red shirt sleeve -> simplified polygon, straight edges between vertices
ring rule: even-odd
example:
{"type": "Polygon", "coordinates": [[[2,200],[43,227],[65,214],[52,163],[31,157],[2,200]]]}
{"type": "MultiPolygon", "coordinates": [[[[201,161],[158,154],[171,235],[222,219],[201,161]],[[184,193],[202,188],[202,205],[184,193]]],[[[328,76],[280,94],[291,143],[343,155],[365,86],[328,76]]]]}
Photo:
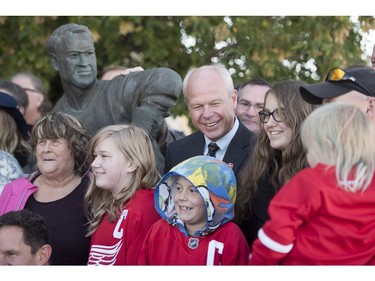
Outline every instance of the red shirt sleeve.
{"type": "Polygon", "coordinates": [[[291,251],[299,229],[301,225],[305,221],[310,217],[315,214],[321,203],[321,198],[319,189],[314,186],[313,175],[311,175],[312,169],[308,168],[303,170],[297,174],[284,185],[271,201],[268,209],[270,218],[259,231],[257,240],[253,243],[253,250],[249,264],[253,265],[258,264],[277,264],[291,251]]]}

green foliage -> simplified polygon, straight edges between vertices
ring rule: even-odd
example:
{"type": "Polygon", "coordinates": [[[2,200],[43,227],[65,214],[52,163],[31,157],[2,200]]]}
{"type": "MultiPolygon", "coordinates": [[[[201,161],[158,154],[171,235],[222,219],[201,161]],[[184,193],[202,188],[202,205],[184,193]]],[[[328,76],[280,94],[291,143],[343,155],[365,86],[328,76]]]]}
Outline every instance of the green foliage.
{"type": "MultiPolygon", "coordinates": [[[[164,66],[172,68],[183,77],[191,67],[217,62],[222,63],[228,67],[232,73],[235,84],[239,84],[250,78],[261,77],[271,82],[289,79],[299,79],[309,83],[320,81],[332,66],[347,66],[353,64],[369,64],[369,59],[362,56],[361,41],[368,31],[375,27],[374,17],[359,17],[357,22],[353,22],[350,17],[342,16],[328,17],[324,16],[271,16],[235,16],[231,17],[215,16],[202,17],[198,16],[181,17],[163,16],[134,16],[120,17],[114,16],[16,17],[12,17],[0,17],[0,54],[1,78],[7,79],[17,71],[31,71],[42,79],[48,88],[51,99],[55,102],[62,93],[59,78],[50,65],[44,44],[54,29],[63,24],[71,22],[87,25],[93,33],[98,61],[98,73],[100,74],[105,66],[118,64],[132,67],[140,65],[145,68],[164,66]]],[[[187,110],[181,97],[172,115],[186,114],[187,110]]]]}

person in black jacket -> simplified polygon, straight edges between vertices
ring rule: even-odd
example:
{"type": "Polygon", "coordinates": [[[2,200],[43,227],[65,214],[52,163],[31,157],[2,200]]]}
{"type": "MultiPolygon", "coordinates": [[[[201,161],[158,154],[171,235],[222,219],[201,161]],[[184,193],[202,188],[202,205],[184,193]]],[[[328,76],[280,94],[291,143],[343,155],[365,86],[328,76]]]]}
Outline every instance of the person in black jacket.
{"type": "Polygon", "coordinates": [[[192,122],[195,127],[198,131],[169,144],[165,160],[164,173],[167,173],[172,167],[189,158],[195,156],[208,154],[208,145],[212,142],[218,146],[215,157],[225,162],[232,167],[236,176],[246,162],[251,152],[255,137],[255,134],[246,128],[235,116],[235,108],[237,104],[237,93],[234,88],[233,81],[229,72],[222,64],[215,64],[213,65],[206,65],[189,71],[183,82],[183,91],[184,99],[189,111],[192,122]]]}

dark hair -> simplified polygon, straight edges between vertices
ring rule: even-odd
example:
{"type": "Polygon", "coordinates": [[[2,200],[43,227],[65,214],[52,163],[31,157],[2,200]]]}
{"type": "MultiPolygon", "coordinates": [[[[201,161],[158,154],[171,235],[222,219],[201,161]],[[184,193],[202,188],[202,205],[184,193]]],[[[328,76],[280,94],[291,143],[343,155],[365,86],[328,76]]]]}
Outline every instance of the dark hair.
{"type": "Polygon", "coordinates": [[[38,214],[34,213],[27,209],[16,211],[11,211],[0,216],[0,228],[4,226],[17,226],[23,229],[23,239],[25,244],[31,247],[31,253],[34,255],[43,245],[50,244],[50,240],[49,231],[45,219],[38,214]]]}
{"type": "Polygon", "coordinates": [[[74,117],[68,114],[61,112],[50,112],[39,118],[32,131],[30,140],[30,144],[34,153],[39,140],[53,140],[62,139],[66,140],[73,154],[75,163],[75,171],[78,175],[82,176],[87,173],[89,166],[87,159],[88,155],[88,149],[89,137],[80,122],[74,117]]]}
{"type": "Polygon", "coordinates": [[[252,78],[254,79],[250,79],[245,82],[244,83],[237,86],[235,88],[238,92],[239,96],[241,91],[241,90],[248,85],[253,85],[266,86],[271,87],[272,85],[272,84],[261,78],[252,78]]]}
{"type": "Polygon", "coordinates": [[[28,97],[27,94],[23,88],[16,84],[10,81],[2,80],[0,80],[0,89],[1,89],[8,93],[16,99],[18,106],[24,107],[26,109],[29,103],[28,97]]]}

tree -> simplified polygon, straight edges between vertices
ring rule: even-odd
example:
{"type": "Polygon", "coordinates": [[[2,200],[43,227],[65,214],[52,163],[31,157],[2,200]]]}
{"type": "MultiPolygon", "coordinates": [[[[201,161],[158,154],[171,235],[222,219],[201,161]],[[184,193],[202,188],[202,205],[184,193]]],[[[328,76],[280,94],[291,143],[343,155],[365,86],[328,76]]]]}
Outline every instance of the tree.
{"type": "MultiPolygon", "coordinates": [[[[1,38],[0,43],[0,64],[3,79],[7,79],[16,71],[31,71],[40,77],[47,86],[51,100],[55,103],[61,95],[60,79],[50,65],[45,48],[46,41],[54,29],[63,24],[71,22],[87,25],[93,33],[98,61],[99,74],[104,67],[113,64],[119,64],[131,67],[139,65],[145,68],[164,66],[174,69],[183,77],[191,67],[214,63],[222,63],[230,69],[235,83],[238,84],[250,78],[261,77],[271,82],[289,79],[299,79],[309,83],[320,81],[331,67],[339,66],[343,67],[354,64],[368,64],[370,59],[363,55],[361,43],[369,30],[375,26],[374,17],[359,17],[357,22],[346,16],[316,16],[210,16],[206,17],[194,16],[185,17],[161,16],[130,16],[124,17],[106,16],[96,17],[92,16],[16,17],[0,17],[1,38]]],[[[185,114],[187,110],[181,97],[172,114],[175,115],[185,114]]]]}

